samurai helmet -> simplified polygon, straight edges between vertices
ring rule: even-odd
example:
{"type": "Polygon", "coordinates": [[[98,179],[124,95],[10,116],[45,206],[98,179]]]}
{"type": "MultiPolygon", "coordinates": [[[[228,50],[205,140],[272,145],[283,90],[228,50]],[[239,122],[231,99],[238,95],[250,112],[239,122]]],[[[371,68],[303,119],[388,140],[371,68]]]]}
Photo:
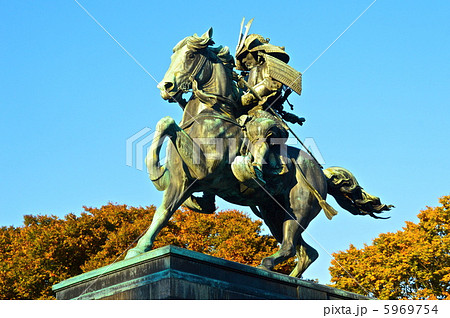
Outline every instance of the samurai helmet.
{"type": "Polygon", "coordinates": [[[239,40],[236,50],[235,54],[237,62],[238,69],[242,69],[240,61],[248,52],[261,52],[272,56],[288,64],[289,59],[289,55],[285,52],[284,47],[275,46],[269,43],[270,39],[269,39],[257,34],[252,34],[248,35],[248,32],[253,21],[253,19],[250,20],[245,27],[245,32],[243,35],[242,32],[243,26],[245,19],[244,17],[241,23],[241,28],[239,40]]]}

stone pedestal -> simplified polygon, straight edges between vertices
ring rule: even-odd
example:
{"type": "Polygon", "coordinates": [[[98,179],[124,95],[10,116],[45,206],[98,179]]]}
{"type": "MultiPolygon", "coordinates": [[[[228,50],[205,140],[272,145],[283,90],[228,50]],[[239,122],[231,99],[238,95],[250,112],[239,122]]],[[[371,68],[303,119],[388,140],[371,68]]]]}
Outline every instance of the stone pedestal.
{"type": "Polygon", "coordinates": [[[58,300],[72,299],[108,299],[112,300],[123,299],[131,300],[150,299],[204,299],[294,299],[311,300],[368,299],[356,294],[272,272],[172,246],[166,246],[127,260],[125,260],[69,279],[52,286],[58,300]]]}

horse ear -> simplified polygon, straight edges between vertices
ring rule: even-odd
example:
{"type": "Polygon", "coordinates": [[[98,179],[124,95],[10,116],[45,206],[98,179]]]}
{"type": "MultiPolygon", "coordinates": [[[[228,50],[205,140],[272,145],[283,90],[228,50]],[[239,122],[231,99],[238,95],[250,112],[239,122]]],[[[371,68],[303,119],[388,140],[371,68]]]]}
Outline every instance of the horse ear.
{"type": "Polygon", "coordinates": [[[205,39],[212,40],[213,33],[213,29],[211,26],[201,37],[205,39]]]}
{"type": "Polygon", "coordinates": [[[215,44],[216,43],[212,40],[213,32],[213,28],[211,27],[201,36],[202,40],[203,38],[206,44],[207,42],[207,46],[215,44]]]}
{"type": "Polygon", "coordinates": [[[188,48],[195,50],[203,49],[211,45],[215,44],[211,37],[212,37],[213,31],[212,27],[201,36],[199,38],[197,34],[195,34],[191,37],[189,37],[187,42],[188,48]]]}

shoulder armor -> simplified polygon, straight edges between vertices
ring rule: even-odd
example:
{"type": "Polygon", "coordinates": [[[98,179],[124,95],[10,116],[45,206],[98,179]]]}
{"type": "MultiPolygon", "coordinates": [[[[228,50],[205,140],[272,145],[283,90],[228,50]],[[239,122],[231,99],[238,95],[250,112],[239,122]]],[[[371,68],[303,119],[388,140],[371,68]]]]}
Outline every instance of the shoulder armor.
{"type": "Polygon", "coordinates": [[[287,64],[280,60],[268,54],[264,54],[265,63],[267,64],[267,68],[270,76],[276,80],[289,87],[298,94],[301,95],[302,85],[302,74],[287,64]]]}

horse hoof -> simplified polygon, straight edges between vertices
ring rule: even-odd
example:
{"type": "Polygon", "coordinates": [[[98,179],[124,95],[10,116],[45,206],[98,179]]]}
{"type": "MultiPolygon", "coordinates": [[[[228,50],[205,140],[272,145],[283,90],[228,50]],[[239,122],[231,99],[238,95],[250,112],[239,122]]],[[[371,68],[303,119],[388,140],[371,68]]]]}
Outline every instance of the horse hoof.
{"type": "Polygon", "coordinates": [[[127,253],[125,257],[125,259],[129,259],[137,256],[142,254],[143,252],[138,249],[134,248],[132,249],[130,249],[127,253]]]}
{"type": "Polygon", "coordinates": [[[258,265],[257,268],[260,269],[268,271],[272,271],[270,269],[265,266],[261,265],[258,265]]]}
{"type": "Polygon", "coordinates": [[[264,258],[261,263],[258,267],[259,268],[265,269],[271,272],[275,265],[272,259],[270,258],[264,258]]]}

